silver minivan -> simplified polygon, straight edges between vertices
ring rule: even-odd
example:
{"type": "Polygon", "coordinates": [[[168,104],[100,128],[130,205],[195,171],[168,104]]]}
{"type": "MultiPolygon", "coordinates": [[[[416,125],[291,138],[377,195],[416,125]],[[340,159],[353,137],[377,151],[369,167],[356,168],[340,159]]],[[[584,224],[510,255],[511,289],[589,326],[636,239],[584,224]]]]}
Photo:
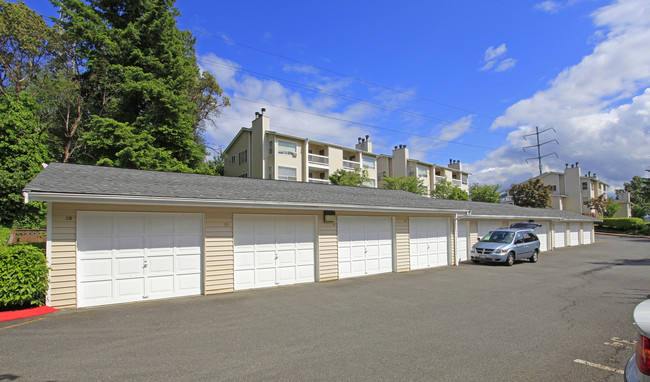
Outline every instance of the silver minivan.
{"type": "Polygon", "coordinates": [[[475,263],[484,262],[492,262],[503,263],[511,267],[516,260],[527,259],[532,263],[537,262],[540,249],[540,243],[539,239],[531,229],[504,228],[491,231],[485,235],[472,247],[471,256],[471,261],[475,263]]]}

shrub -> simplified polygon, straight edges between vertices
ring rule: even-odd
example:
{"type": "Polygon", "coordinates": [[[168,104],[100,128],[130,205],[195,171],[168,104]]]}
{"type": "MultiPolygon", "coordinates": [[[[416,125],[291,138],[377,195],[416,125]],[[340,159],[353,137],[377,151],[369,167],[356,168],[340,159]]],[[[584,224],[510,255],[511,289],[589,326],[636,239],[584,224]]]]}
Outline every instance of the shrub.
{"type": "Polygon", "coordinates": [[[48,272],[49,270],[44,252],[34,246],[22,244],[23,245],[15,245],[0,247],[0,307],[18,307],[26,305],[34,305],[39,306],[44,304],[48,286],[48,272]]]}
{"type": "Polygon", "coordinates": [[[628,231],[626,230],[635,231],[639,231],[645,229],[645,223],[641,219],[637,218],[607,218],[603,220],[601,225],[605,228],[611,228],[619,230],[628,231]]]}

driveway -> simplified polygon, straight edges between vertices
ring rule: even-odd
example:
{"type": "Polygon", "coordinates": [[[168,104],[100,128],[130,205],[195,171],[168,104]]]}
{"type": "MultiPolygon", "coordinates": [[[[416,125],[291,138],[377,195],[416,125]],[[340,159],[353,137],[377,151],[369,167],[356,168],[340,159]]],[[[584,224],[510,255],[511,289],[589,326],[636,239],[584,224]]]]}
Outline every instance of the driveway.
{"type": "Polygon", "coordinates": [[[356,380],[379,381],[411,380],[434,381],[576,381],[599,380],[621,381],[625,362],[632,353],[635,334],[631,313],[638,302],[650,297],[650,240],[598,236],[596,244],[542,253],[538,263],[519,262],[512,267],[464,263],[459,266],[242,292],[57,312],[36,320],[5,323],[0,327],[0,380],[32,381],[105,380],[356,380]]]}

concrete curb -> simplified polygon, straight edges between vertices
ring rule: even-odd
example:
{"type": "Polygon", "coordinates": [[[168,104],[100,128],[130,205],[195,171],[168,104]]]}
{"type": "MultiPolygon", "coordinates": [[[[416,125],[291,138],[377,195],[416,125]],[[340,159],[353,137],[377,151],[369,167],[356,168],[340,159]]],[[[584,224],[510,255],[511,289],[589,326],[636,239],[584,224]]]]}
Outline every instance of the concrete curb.
{"type": "Polygon", "coordinates": [[[599,235],[614,236],[631,238],[635,238],[648,239],[650,240],[650,236],[643,236],[635,235],[621,234],[611,233],[595,232],[595,234],[599,235]]]}

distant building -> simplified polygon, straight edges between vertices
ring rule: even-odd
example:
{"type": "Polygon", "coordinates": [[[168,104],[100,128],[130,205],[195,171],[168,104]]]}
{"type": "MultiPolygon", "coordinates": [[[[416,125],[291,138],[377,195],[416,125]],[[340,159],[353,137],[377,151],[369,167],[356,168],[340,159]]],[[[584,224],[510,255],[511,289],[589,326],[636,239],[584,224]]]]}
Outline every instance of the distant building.
{"type": "MultiPolygon", "coordinates": [[[[587,205],[588,201],[603,194],[606,194],[608,185],[598,179],[598,177],[590,172],[583,176],[578,162],[570,165],[567,163],[563,172],[547,172],[535,177],[528,179],[540,179],[545,185],[550,186],[550,195],[553,209],[563,210],[583,214],[594,212],[587,205]]],[[[501,202],[513,204],[512,196],[509,188],[501,193],[501,202]]]]}
{"type": "Polygon", "coordinates": [[[243,177],[330,184],[329,176],[339,170],[353,171],[357,168],[367,169],[369,179],[368,186],[376,188],[381,186],[385,177],[408,176],[421,178],[428,191],[432,190],[436,184],[445,179],[467,192],[469,191],[468,181],[470,173],[463,171],[460,161],[450,160],[449,166],[441,166],[409,158],[409,152],[405,145],[396,146],[391,155],[373,153],[370,137],[359,138],[354,148],[280,133],[270,130],[270,123],[262,108],[262,113],[257,112],[251,128],[242,128],[224,151],[224,176],[243,177]]]}

